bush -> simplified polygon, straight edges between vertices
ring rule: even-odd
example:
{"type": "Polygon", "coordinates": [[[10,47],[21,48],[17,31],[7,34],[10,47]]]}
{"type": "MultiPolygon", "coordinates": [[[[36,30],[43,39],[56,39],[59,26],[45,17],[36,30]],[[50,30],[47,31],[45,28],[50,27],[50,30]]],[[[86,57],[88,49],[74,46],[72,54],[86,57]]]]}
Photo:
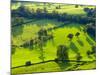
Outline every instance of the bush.
{"type": "Polygon", "coordinates": [[[74,35],[70,33],[70,35],[69,33],[67,37],[71,40],[72,39],[74,35]]]}
{"type": "Polygon", "coordinates": [[[75,4],[75,8],[78,8],[80,6],[76,5],[75,4]]]}
{"type": "Polygon", "coordinates": [[[25,65],[28,66],[30,66],[32,64],[31,61],[26,61],[25,65]]]}

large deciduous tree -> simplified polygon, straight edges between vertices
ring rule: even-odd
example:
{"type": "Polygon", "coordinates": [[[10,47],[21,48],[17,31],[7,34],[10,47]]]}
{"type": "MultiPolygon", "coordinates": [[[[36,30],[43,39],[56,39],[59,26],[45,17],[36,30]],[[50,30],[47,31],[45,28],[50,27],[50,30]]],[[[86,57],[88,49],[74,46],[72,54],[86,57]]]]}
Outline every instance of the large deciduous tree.
{"type": "Polygon", "coordinates": [[[64,62],[69,59],[67,50],[69,49],[64,45],[59,45],[57,48],[57,60],[63,62],[64,62]]]}

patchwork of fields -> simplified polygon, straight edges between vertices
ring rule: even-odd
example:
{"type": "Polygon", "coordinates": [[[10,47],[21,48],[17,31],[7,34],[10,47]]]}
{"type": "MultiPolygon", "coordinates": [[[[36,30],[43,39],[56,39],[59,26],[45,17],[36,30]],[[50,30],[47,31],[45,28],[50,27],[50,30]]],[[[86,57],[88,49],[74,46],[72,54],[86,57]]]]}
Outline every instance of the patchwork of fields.
{"type": "MultiPolygon", "coordinates": [[[[92,51],[92,46],[95,46],[96,44],[95,40],[88,34],[85,32],[84,31],[84,24],[72,23],[66,23],[58,21],[55,19],[40,19],[38,20],[34,18],[32,19],[25,19],[26,23],[28,21],[32,21],[30,22],[25,24],[25,23],[17,26],[13,26],[12,29],[12,74],[32,73],[41,72],[48,72],[63,71],[80,70],[95,69],[96,65],[95,59],[95,54],[88,55],[87,53],[88,51],[92,51]],[[27,46],[26,45],[22,45],[24,44],[30,41],[30,40],[38,38],[38,32],[42,29],[48,30],[47,31],[47,35],[53,35],[53,38],[46,41],[42,41],[42,45],[41,43],[41,39],[37,44],[33,44],[33,41],[32,44],[27,46]],[[57,58],[57,53],[58,47],[59,45],[63,45],[67,47],[67,52],[69,59],[66,60],[70,60],[65,63],[58,63],[54,60],[57,58]],[[79,61],[75,61],[77,60],[77,55],[79,54],[81,55],[81,59],[79,61]],[[73,34],[73,38],[71,39],[67,37],[69,34],[73,34]],[[32,63],[31,65],[27,66],[26,67],[26,63],[27,61],[32,63]],[[81,34],[78,36],[76,36],[77,31],[78,32],[81,34]]],[[[75,5],[58,4],[50,5],[49,3],[47,4],[39,3],[41,4],[34,4],[36,3],[30,4],[30,3],[25,6],[26,7],[32,11],[34,7],[34,9],[46,7],[49,12],[49,13],[53,10],[57,11],[60,13],[74,14],[86,15],[86,14],[83,10],[84,7],[94,8],[94,6],[80,6],[77,8],[75,8],[75,5]],[[55,6],[59,6],[57,5],[61,5],[61,8],[55,10],[55,6]]],[[[12,11],[13,9],[16,10],[19,6],[20,8],[20,3],[19,3],[15,5],[13,3],[12,7],[12,11]]]]}

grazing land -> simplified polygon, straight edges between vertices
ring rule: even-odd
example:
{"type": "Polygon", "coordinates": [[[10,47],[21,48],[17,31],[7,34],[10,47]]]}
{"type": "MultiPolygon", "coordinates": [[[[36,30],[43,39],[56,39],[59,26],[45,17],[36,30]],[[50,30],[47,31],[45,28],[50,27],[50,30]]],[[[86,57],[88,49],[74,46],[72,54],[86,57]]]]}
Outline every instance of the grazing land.
{"type": "MultiPolygon", "coordinates": [[[[91,35],[89,28],[93,28],[93,31],[96,31],[94,30],[95,26],[94,19],[95,18],[93,14],[93,20],[87,21],[90,16],[88,18],[87,12],[83,10],[86,8],[93,10],[95,9],[95,6],[91,6],[75,5],[60,4],[50,3],[45,3],[27,2],[14,2],[11,7],[12,13],[12,58],[12,74],[34,73],[41,72],[50,72],[63,71],[82,70],[95,69],[96,67],[95,47],[96,45],[95,36],[93,35],[91,35]],[[86,23],[81,22],[80,20],[81,18],[76,20],[76,23],[75,21],[70,21],[70,15],[72,19],[73,20],[77,18],[78,17],[72,18],[72,16],[86,16],[85,17],[86,23]],[[28,13],[28,17],[20,15],[21,13],[20,14],[21,11],[26,13],[26,16],[28,13]],[[67,15],[67,19],[66,21],[66,16],[64,16],[61,14],[65,14],[67,15]],[[59,17],[62,20],[58,20],[58,15],[59,17]],[[63,53],[64,48],[66,51],[63,53]],[[43,17],[44,14],[43,13],[47,14],[44,16],[43,17]],[[41,14],[39,16],[36,14],[41,14]],[[43,18],[40,17],[42,15],[43,18]],[[14,16],[13,14],[14,11],[14,16]],[[32,15],[34,15],[35,13],[35,16],[32,15]],[[58,52],[61,51],[60,53],[58,52]],[[52,15],[53,13],[53,17],[52,15]]],[[[82,18],[82,20],[84,20],[83,17],[82,18]]]]}

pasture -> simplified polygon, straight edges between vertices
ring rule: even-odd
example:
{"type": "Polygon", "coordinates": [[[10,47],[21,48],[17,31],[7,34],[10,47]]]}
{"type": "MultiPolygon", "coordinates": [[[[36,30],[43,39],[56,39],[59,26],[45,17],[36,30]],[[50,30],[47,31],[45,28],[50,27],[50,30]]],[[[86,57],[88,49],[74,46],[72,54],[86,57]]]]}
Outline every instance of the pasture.
{"type": "MultiPolygon", "coordinates": [[[[25,19],[25,21],[31,21],[31,22],[24,24],[26,23],[17,26],[13,26],[12,29],[12,36],[11,34],[12,40],[12,74],[19,74],[28,73],[47,72],[63,71],[80,70],[95,69],[96,65],[95,59],[95,54],[88,55],[87,53],[88,51],[92,51],[92,46],[95,46],[96,44],[95,40],[89,35],[85,32],[84,31],[84,24],[74,23],[66,23],[58,21],[55,19],[40,19],[38,20],[34,18],[32,19],[25,19]],[[53,35],[53,39],[50,39],[44,42],[44,40],[41,45],[41,41],[37,44],[33,44],[30,46],[23,46],[23,44],[29,41],[38,37],[39,36],[38,32],[42,29],[48,30],[47,31],[47,35],[53,35]],[[58,46],[60,45],[64,45],[68,48],[67,53],[70,61],[66,62],[68,63],[58,63],[51,60],[55,60],[57,58],[57,54],[58,46]],[[77,62],[77,55],[80,54],[82,58],[79,60],[82,62],[77,62]],[[27,66],[25,65],[27,61],[30,61],[33,65],[27,66]],[[67,37],[69,34],[73,34],[73,38],[71,39],[67,37]],[[78,32],[81,34],[78,36],[76,36],[77,31],[78,32]],[[71,62],[72,59],[73,62],[71,62]],[[34,65],[35,63],[37,65],[34,65]],[[50,62],[45,62],[48,61],[50,62]],[[50,60],[52,61],[49,61],[50,60]]],[[[36,3],[30,4],[31,3],[23,5],[31,11],[34,9],[35,10],[38,8],[43,9],[43,7],[46,7],[49,13],[54,10],[59,12],[60,13],[64,13],[77,15],[86,15],[86,12],[83,11],[84,7],[95,8],[92,6],[80,6],[77,8],[75,8],[75,5],[58,4],[46,3],[48,4],[42,3],[36,3]],[[60,9],[56,9],[55,7],[60,5],[61,8],[60,9]]],[[[16,10],[21,5],[19,2],[17,5],[13,4],[11,9],[14,10],[12,9],[16,10]]]]}

